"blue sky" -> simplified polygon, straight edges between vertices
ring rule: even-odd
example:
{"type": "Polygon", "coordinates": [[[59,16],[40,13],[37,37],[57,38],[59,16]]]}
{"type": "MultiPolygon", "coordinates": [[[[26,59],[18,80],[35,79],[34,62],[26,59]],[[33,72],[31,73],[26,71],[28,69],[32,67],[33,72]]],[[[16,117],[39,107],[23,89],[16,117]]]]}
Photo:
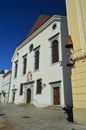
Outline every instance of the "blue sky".
{"type": "Polygon", "coordinates": [[[6,69],[11,69],[11,59],[16,48],[25,38],[28,33],[36,20],[40,14],[40,10],[42,10],[42,13],[46,15],[51,15],[55,14],[60,15],[58,14],[65,15],[66,15],[66,9],[65,0],[0,0],[0,71],[6,69]]]}

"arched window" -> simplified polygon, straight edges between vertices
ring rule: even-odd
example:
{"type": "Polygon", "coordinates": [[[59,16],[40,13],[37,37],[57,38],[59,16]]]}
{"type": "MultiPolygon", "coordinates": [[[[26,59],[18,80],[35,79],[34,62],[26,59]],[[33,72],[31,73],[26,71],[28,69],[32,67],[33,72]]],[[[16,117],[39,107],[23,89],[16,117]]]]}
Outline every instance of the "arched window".
{"type": "Polygon", "coordinates": [[[59,57],[58,48],[58,41],[56,40],[55,39],[52,43],[52,63],[55,63],[59,61],[59,57]]]}
{"type": "Polygon", "coordinates": [[[39,69],[39,51],[38,49],[35,53],[35,70],[39,69]]]}

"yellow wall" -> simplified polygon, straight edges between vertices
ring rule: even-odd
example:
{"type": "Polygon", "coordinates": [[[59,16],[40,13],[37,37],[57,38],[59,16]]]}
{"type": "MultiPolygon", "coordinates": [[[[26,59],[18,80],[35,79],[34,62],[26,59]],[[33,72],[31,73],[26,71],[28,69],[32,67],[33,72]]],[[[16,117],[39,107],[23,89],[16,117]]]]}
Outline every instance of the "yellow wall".
{"type": "MultiPolygon", "coordinates": [[[[86,55],[86,47],[85,49],[86,45],[85,46],[86,42],[85,40],[86,36],[86,0],[77,0],[79,1],[80,1],[80,7],[81,11],[82,21],[83,24],[80,23],[79,18],[80,14],[77,10],[79,9],[77,9],[78,7],[76,3],[78,1],[76,0],[66,0],[67,15],[68,19],[69,35],[70,33],[73,42],[74,54],[73,52],[74,58],[81,56],[86,55]],[[84,37],[85,36],[84,40],[85,42],[84,47],[82,42],[83,40],[82,33],[84,37]],[[80,31],[82,31],[80,24],[84,27],[83,30],[83,32],[80,31]]],[[[86,117],[86,58],[81,60],[75,61],[75,64],[73,68],[72,69],[72,73],[71,77],[72,81],[72,87],[73,103],[73,109],[74,117],[74,121],[82,124],[86,124],[86,118],[84,118],[84,116],[86,117]],[[83,119],[82,117],[83,116],[83,119]]]]}
{"type": "Polygon", "coordinates": [[[83,23],[85,34],[86,37],[86,0],[80,0],[81,8],[82,17],[83,23]]]}

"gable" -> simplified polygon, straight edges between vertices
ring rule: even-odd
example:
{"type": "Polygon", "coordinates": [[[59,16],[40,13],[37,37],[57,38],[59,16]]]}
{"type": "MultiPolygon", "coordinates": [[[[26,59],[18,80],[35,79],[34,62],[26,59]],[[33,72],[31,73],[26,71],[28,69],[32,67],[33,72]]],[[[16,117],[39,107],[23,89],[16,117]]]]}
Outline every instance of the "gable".
{"type": "Polygon", "coordinates": [[[52,16],[42,15],[40,15],[31,29],[27,36],[27,37],[31,35],[33,33],[41,26],[52,16]]]}

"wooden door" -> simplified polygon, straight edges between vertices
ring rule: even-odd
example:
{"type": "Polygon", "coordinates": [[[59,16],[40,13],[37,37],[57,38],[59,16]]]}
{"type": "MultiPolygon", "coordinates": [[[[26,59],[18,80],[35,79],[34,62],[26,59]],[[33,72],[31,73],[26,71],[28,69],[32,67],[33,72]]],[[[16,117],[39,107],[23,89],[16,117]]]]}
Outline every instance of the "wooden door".
{"type": "Polygon", "coordinates": [[[27,103],[30,103],[31,99],[31,90],[29,88],[27,91],[27,103]]]}
{"type": "Polygon", "coordinates": [[[55,87],[54,89],[53,87],[53,95],[54,105],[59,105],[60,103],[59,91],[59,87],[55,87]]]}

